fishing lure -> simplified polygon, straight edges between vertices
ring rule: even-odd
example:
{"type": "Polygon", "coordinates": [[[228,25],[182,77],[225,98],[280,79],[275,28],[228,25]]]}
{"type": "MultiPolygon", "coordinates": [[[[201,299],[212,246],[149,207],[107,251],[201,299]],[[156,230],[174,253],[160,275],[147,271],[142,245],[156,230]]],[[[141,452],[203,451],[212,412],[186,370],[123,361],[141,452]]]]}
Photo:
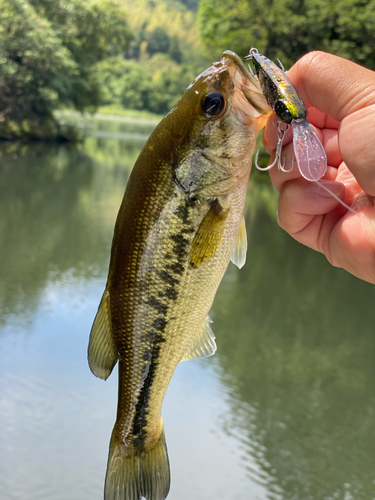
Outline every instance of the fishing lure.
{"type": "Polygon", "coordinates": [[[262,168],[257,163],[259,150],[254,161],[258,170],[265,171],[270,170],[277,162],[279,170],[288,173],[292,171],[294,162],[294,156],[289,169],[285,169],[285,156],[282,164],[281,155],[284,137],[291,124],[293,128],[293,147],[300,173],[306,180],[318,182],[320,186],[331,193],[340,203],[353,212],[354,210],[318,181],[324,176],[327,169],[327,157],[323,146],[307,119],[307,110],[302,100],[288,78],[282,65],[279,60],[281,68],[259,52],[256,48],[251,48],[249,54],[245,59],[251,59],[263,93],[268,103],[272,108],[279,119],[277,124],[278,140],[275,159],[268,167],[262,168]],[[286,127],[281,126],[285,123],[286,127]]]}
{"type": "Polygon", "coordinates": [[[282,68],[278,66],[265,56],[260,54],[256,48],[251,48],[249,55],[244,59],[252,59],[262,90],[268,103],[272,108],[279,119],[278,126],[278,141],[275,161],[263,170],[268,170],[278,163],[279,169],[285,172],[290,172],[293,167],[293,160],[290,170],[285,170],[285,161],[281,165],[281,153],[283,140],[286,132],[291,124],[293,128],[293,142],[295,154],[301,175],[309,181],[318,180],[324,176],[327,166],[327,160],[324,148],[307,119],[307,109],[282,68]],[[286,128],[281,127],[282,122],[286,124],[286,128]]]}

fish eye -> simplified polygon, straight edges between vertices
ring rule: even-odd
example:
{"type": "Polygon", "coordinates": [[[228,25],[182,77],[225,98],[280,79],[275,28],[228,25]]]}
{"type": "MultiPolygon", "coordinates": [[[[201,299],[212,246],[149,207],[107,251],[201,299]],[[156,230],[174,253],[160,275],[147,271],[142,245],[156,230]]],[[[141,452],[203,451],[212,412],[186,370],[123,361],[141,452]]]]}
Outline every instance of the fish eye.
{"type": "Polygon", "coordinates": [[[292,121],[292,116],[290,112],[282,101],[277,101],[275,104],[275,112],[279,119],[286,123],[290,124],[292,121]]]}
{"type": "Polygon", "coordinates": [[[214,116],[220,114],[224,108],[225,104],[225,100],[222,94],[213,90],[212,92],[207,93],[204,97],[202,101],[202,108],[205,113],[210,116],[214,116]]]}

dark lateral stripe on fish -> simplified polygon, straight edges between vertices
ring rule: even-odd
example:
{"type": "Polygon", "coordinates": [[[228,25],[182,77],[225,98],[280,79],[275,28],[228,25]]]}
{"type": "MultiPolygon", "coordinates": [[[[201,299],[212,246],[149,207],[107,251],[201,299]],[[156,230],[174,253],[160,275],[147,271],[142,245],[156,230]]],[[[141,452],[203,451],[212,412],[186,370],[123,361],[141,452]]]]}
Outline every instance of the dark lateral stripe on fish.
{"type": "Polygon", "coordinates": [[[177,286],[179,283],[181,281],[176,278],[174,278],[172,274],[165,270],[158,272],[159,277],[165,282],[169,284],[173,287],[177,286]]]}
{"type": "Polygon", "coordinates": [[[183,223],[186,223],[188,221],[189,213],[188,208],[186,204],[183,204],[179,206],[176,211],[177,216],[181,219],[183,223]]]}
{"type": "Polygon", "coordinates": [[[163,303],[162,301],[152,296],[148,301],[148,304],[152,307],[157,310],[159,314],[164,315],[166,314],[168,307],[168,305],[163,303]]]}
{"type": "Polygon", "coordinates": [[[182,257],[188,253],[185,249],[186,249],[186,246],[191,242],[181,234],[174,234],[176,235],[171,235],[170,238],[175,244],[173,248],[173,252],[179,257],[182,257]]]}
{"type": "Polygon", "coordinates": [[[171,270],[175,273],[181,276],[183,274],[184,270],[184,268],[182,264],[178,262],[172,264],[168,264],[166,267],[171,270]]]}
{"type": "MultiPolygon", "coordinates": [[[[147,421],[148,409],[150,402],[150,395],[152,386],[158,365],[161,349],[165,341],[164,335],[167,325],[166,315],[169,307],[169,302],[177,300],[178,294],[177,288],[180,282],[179,278],[183,275],[186,268],[186,257],[189,253],[188,248],[191,244],[191,239],[186,238],[181,234],[170,235],[170,239],[174,242],[173,253],[177,261],[166,265],[166,269],[157,272],[158,277],[168,285],[164,294],[158,291],[158,298],[152,295],[148,300],[148,304],[156,310],[160,315],[153,323],[151,329],[145,334],[152,345],[151,349],[151,353],[146,353],[147,356],[152,356],[150,362],[145,369],[145,378],[138,399],[136,406],[132,429],[133,439],[142,446],[144,433],[148,423],[147,421]]],[[[185,227],[183,229],[184,234],[192,235],[195,231],[189,216],[189,206],[185,202],[178,207],[177,214],[185,227]]],[[[163,256],[163,261],[170,261],[172,256],[168,253],[163,256]]]]}
{"type": "MultiPolygon", "coordinates": [[[[133,426],[133,436],[135,441],[139,441],[141,446],[143,443],[144,430],[147,426],[148,403],[149,403],[151,389],[158,365],[158,359],[160,355],[161,348],[165,340],[160,331],[154,336],[154,346],[153,346],[151,363],[149,367],[149,371],[140,392],[136,406],[135,416],[133,426]]],[[[162,330],[164,331],[166,324],[166,322],[162,330]]]]}
{"type": "MultiPolygon", "coordinates": [[[[193,196],[192,196],[185,198],[184,203],[183,203],[177,208],[176,213],[176,214],[184,224],[186,224],[190,222],[190,209],[195,207],[194,206],[198,203],[198,199],[193,196]]],[[[194,228],[188,227],[190,228],[186,228],[186,230],[194,232],[194,228]]]]}

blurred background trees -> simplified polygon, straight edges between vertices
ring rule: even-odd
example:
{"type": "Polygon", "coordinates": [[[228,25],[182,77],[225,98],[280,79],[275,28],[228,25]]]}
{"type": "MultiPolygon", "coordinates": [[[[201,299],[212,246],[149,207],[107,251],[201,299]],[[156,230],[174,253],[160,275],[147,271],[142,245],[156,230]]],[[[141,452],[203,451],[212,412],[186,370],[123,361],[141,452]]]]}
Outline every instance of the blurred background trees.
{"type": "Polygon", "coordinates": [[[347,58],[375,70],[375,56],[373,36],[373,28],[375,20],[375,3],[370,0],[240,0],[228,7],[228,2],[224,0],[201,0],[199,7],[199,27],[202,38],[209,54],[215,54],[219,47],[228,47],[242,55],[246,55],[250,46],[256,46],[260,52],[272,59],[279,58],[287,68],[303,55],[312,50],[323,50],[347,58]]]}
{"type": "Polygon", "coordinates": [[[306,52],[319,49],[343,56],[375,70],[375,55],[372,31],[375,21],[375,3],[371,0],[237,0],[229,4],[223,0],[0,0],[0,137],[7,138],[21,137],[47,139],[63,135],[53,112],[61,107],[92,111],[99,106],[145,110],[157,113],[166,113],[178,99],[192,80],[212,62],[219,59],[223,50],[230,49],[242,56],[246,55],[252,45],[272,59],[279,58],[287,68],[306,52]]]}
{"type": "Polygon", "coordinates": [[[127,25],[126,11],[117,1],[110,0],[0,0],[0,132],[4,137],[13,136],[48,139],[60,134],[59,126],[53,115],[53,110],[62,105],[71,106],[79,110],[94,108],[100,103],[101,90],[96,65],[99,61],[125,51],[132,37],[127,25]]]}
{"type": "Polygon", "coordinates": [[[196,20],[197,0],[187,0],[183,2],[176,0],[117,0],[127,7],[129,27],[134,35],[125,54],[104,61],[98,65],[103,92],[101,105],[114,105],[134,109],[146,109],[155,113],[167,113],[180,97],[192,80],[210,64],[199,37],[196,20]]]}

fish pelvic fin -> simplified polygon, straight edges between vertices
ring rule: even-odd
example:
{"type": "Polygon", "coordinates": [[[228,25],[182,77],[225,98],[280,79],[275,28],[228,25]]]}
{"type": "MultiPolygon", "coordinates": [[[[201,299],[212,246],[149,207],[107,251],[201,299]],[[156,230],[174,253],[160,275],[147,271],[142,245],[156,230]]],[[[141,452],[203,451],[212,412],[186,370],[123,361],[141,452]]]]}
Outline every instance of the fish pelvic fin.
{"type": "Polygon", "coordinates": [[[110,444],[108,462],[105,483],[104,500],[139,500],[144,497],[148,500],[165,500],[169,492],[170,486],[170,470],[166,442],[163,428],[159,439],[155,445],[150,449],[144,449],[140,450],[130,449],[122,443],[118,443],[113,432],[110,444]]]}
{"type": "Polygon", "coordinates": [[[198,358],[207,357],[212,356],[216,351],[217,347],[215,341],[215,336],[209,324],[213,322],[208,315],[201,328],[193,341],[191,345],[181,360],[182,361],[190,360],[198,358]]]}
{"type": "Polygon", "coordinates": [[[244,216],[242,216],[241,222],[239,228],[236,241],[235,247],[231,257],[231,261],[240,269],[242,268],[246,261],[247,245],[247,239],[246,226],[244,216]]]}
{"type": "Polygon", "coordinates": [[[93,374],[98,377],[105,380],[109,377],[118,359],[118,354],[112,336],[112,326],[110,308],[110,299],[109,292],[105,291],[102,298],[91,330],[88,348],[88,358],[89,366],[93,374]]]}

